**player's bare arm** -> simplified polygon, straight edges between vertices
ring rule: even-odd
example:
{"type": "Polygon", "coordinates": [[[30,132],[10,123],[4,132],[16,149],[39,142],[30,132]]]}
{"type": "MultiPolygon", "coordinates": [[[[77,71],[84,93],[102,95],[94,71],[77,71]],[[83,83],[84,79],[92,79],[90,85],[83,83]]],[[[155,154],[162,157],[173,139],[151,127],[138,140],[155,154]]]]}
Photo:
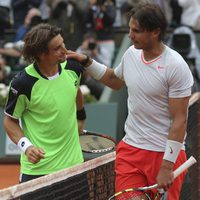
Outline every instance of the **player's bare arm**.
{"type": "Polygon", "coordinates": [[[168,139],[177,141],[178,142],[182,143],[184,139],[187,125],[187,116],[189,100],[190,97],[186,97],[182,98],[179,98],[169,99],[169,111],[171,115],[172,119],[172,123],[173,121],[168,137],[168,139]]]}
{"type": "Polygon", "coordinates": [[[111,88],[116,90],[120,89],[125,85],[123,80],[119,79],[115,74],[113,69],[109,68],[107,68],[106,72],[100,80],[100,82],[101,82],[111,88]]]}
{"type": "MultiPolygon", "coordinates": [[[[70,50],[68,50],[67,53],[67,58],[72,58],[76,60],[80,63],[82,63],[85,68],[88,69],[94,66],[95,65],[95,69],[93,69],[93,71],[95,74],[95,75],[98,74],[98,78],[99,76],[100,73],[100,78],[98,80],[107,86],[113,89],[117,89],[115,90],[122,88],[124,85],[124,81],[118,78],[115,74],[113,69],[99,63],[93,60],[85,55],[81,54],[79,54],[70,50]],[[92,64],[93,66],[91,66],[92,64]]],[[[91,76],[92,76],[97,79],[96,77],[93,76],[93,73],[92,74],[89,72],[91,76]]]]}
{"type": "Polygon", "coordinates": [[[3,124],[6,131],[10,139],[16,144],[17,144],[20,138],[23,137],[24,137],[24,135],[21,128],[20,128],[19,124],[19,120],[17,119],[12,118],[6,115],[4,118],[3,124]]]}
{"type": "MultiPolygon", "coordinates": [[[[19,124],[19,120],[17,119],[12,118],[8,116],[5,116],[4,121],[4,127],[10,139],[17,145],[19,143],[20,139],[25,138],[22,130],[19,124]]],[[[44,158],[44,152],[41,148],[37,148],[32,145],[29,143],[31,145],[27,146],[27,147],[24,152],[26,155],[29,161],[33,163],[36,163],[40,161],[40,159],[44,158]]]]}
{"type": "Polygon", "coordinates": [[[82,92],[81,91],[79,87],[77,94],[76,101],[77,112],[78,128],[79,134],[82,134],[85,126],[85,121],[86,115],[84,107],[84,100],[82,92]]]}
{"type": "MultiPolygon", "coordinates": [[[[184,97],[186,98],[173,98],[169,99],[169,109],[171,116],[172,120],[172,124],[168,137],[168,141],[173,141],[181,144],[183,142],[187,125],[187,110],[189,101],[189,97],[184,97]]],[[[168,160],[163,159],[159,174],[158,175],[157,180],[159,187],[160,187],[166,190],[170,187],[173,182],[174,179],[173,174],[173,169],[174,163],[168,160]]],[[[175,153],[173,151],[175,150],[171,149],[171,153],[175,153]]]]}

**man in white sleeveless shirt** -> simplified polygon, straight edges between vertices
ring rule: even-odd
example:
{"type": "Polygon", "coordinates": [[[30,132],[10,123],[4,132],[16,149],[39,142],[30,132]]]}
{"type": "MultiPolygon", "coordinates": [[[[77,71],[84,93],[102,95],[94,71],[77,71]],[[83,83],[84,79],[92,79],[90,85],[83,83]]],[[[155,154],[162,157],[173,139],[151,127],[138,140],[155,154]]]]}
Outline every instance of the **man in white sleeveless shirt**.
{"type": "MultiPolygon", "coordinates": [[[[79,61],[92,76],[106,85],[114,89],[119,89],[126,85],[128,92],[128,116],[125,123],[124,129],[126,134],[117,147],[116,153],[117,153],[115,165],[116,179],[116,192],[120,191],[124,189],[150,185],[158,183],[158,187],[168,191],[168,200],[178,200],[185,173],[182,174],[174,180],[173,171],[186,160],[186,156],[183,145],[186,132],[188,107],[189,98],[191,94],[191,90],[193,83],[193,78],[188,66],[181,56],[175,51],[171,49],[162,42],[167,25],[165,16],[158,5],[146,3],[147,4],[140,4],[130,11],[130,15],[129,28],[130,26],[129,37],[133,44],[124,54],[119,65],[114,70],[99,63],[82,54],[78,54],[68,50],[67,57],[73,58],[79,61]]],[[[137,193],[140,199],[147,199],[141,193],[137,193]]],[[[130,196],[126,199],[132,199],[130,196]]]]}

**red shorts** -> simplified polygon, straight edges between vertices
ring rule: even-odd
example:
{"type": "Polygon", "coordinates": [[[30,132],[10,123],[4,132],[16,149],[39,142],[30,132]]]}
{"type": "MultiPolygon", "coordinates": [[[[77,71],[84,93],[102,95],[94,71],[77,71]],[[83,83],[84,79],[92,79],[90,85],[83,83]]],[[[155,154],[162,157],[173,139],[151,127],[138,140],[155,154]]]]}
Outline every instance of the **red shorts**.
{"type": "MultiPolygon", "coordinates": [[[[123,141],[119,141],[121,142],[117,146],[116,152],[117,154],[115,164],[116,181],[115,186],[116,192],[129,188],[139,187],[152,185],[156,183],[156,178],[158,174],[163,158],[163,152],[157,152],[136,148],[132,146],[127,144],[123,141]]],[[[174,180],[174,182],[168,191],[168,200],[179,200],[179,196],[186,172],[184,172],[174,180]]],[[[186,154],[184,150],[180,151],[180,152],[176,162],[174,166],[174,170],[180,166],[180,165],[186,161],[186,154]]]]}

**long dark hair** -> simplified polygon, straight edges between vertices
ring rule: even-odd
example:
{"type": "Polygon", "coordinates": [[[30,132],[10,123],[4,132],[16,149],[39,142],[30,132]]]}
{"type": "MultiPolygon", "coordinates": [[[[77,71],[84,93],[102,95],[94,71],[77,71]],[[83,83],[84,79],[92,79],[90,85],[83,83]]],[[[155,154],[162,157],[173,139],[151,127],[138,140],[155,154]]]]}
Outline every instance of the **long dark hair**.
{"type": "Polygon", "coordinates": [[[38,62],[39,60],[39,56],[43,53],[48,53],[48,45],[51,40],[56,36],[60,34],[62,35],[62,31],[61,28],[57,28],[59,27],[48,25],[50,24],[41,23],[41,24],[34,26],[26,35],[24,39],[25,44],[24,45],[22,53],[24,57],[24,59],[30,63],[33,62],[38,62]]]}

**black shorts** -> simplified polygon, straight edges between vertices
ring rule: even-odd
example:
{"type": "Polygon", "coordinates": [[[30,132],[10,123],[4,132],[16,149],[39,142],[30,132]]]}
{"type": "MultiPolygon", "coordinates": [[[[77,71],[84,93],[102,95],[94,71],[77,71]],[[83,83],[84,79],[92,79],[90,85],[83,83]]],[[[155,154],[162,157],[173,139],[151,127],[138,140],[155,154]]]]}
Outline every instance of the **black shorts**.
{"type": "Polygon", "coordinates": [[[26,182],[43,176],[45,175],[33,175],[21,174],[20,183],[26,182]]]}

